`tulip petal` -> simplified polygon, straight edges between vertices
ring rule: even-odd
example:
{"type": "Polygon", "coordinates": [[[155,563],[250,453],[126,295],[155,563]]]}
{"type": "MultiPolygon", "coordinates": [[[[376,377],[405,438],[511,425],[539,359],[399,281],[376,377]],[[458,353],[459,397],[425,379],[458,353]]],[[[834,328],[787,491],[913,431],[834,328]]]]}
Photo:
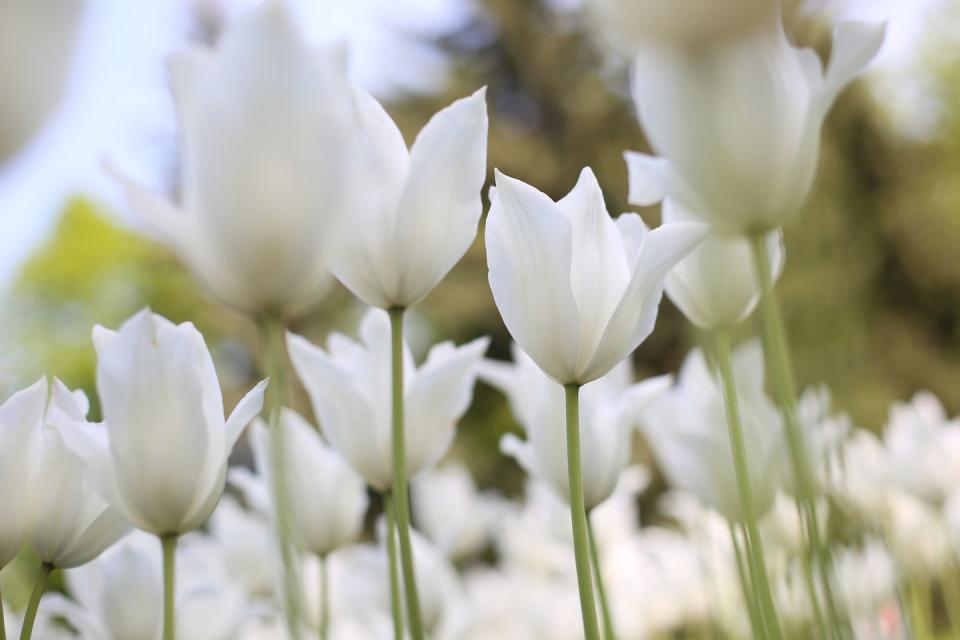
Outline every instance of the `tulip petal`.
{"type": "Polygon", "coordinates": [[[192,236],[189,221],[184,213],[176,206],[161,196],[138,184],[108,163],[107,172],[118,184],[128,205],[141,220],[156,239],[187,260],[188,244],[192,236]]]}
{"type": "Polygon", "coordinates": [[[488,121],[485,98],[486,89],[482,88],[469,97],[457,101],[434,115],[417,137],[411,149],[409,177],[399,204],[394,238],[399,282],[393,303],[398,306],[410,306],[425,296],[457,263],[474,241],[483,208],[481,190],[486,178],[486,156],[488,121]]]}
{"type": "Polygon", "coordinates": [[[489,344],[489,338],[483,337],[457,348],[447,344],[438,345],[433,348],[422,368],[418,370],[407,391],[405,411],[407,440],[408,470],[411,476],[437,462],[448,449],[455,433],[454,428],[457,421],[467,409],[471,400],[478,366],[489,344]]]}
{"type": "Polygon", "coordinates": [[[264,402],[264,394],[270,380],[264,380],[259,383],[240,400],[227,420],[225,425],[226,435],[226,454],[229,455],[243,431],[252,420],[261,412],[264,402]]]}
{"type": "Polygon", "coordinates": [[[547,374],[563,384],[575,381],[577,374],[576,365],[579,348],[579,327],[578,312],[571,285],[572,232],[570,223],[551,199],[531,186],[497,172],[497,188],[486,224],[486,242],[491,290],[500,313],[513,338],[547,374]]]}
{"type": "Polygon", "coordinates": [[[821,113],[826,113],[840,92],[858,75],[868,66],[878,53],[884,41],[886,32],[886,23],[842,22],[835,27],[833,37],[833,47],[828,65],[820,98],[821,113]]]}
{"type": "Polygon", "coordinates": [[[602,376],[633,351],[653,330],[665,277],[672,267],[695,248],[707,234],[709,226],[699,223],[676,223],[661,226],[647,235],[627,289],[618,307],[611,318],[601,341],[591,359],[591,363],[579,382],[584,383],[602,376]]]}
{"type": "Polygon", "coordinates": [[[573,295],[577,306],[580,329],[580,359],[577,363],[578,370],[584,367],[618,304],[629,281],[631,272],[620,235],[616,225],[607,212],[601,189],[591,169],[584,168],[573,190],[556,204],[570,222],[572,231],[572,245],[570,277],[573,295]]]}
{"type": "Polygon", "coordinates": [[[298,335],[288,334],[288,346],[292,362],[311,399],[314,411],[325,436],[353,467],[371,486],[382,491],[392,486],[391,443],[389,429],[381,429],[364,396],[354,383],[353,372],[336,363],[321,349],[313,345],[298,335]]]}

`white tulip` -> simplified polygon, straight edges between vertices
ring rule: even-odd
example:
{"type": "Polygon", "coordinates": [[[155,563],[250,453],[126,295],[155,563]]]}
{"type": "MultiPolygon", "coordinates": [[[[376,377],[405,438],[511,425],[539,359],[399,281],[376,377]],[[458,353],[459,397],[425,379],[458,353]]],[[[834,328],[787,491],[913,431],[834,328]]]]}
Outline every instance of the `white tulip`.
{"type": "Polygon", "coordinates": [[[591,169],[584,169],[575,188],[557,203],[533,187],[499,173],[486,228],[489,279],[495,302],[512,337],[546,374],[561,384],[585,384],[602,376],[630,354],[653,330],[667,272],[705,237],[707,226],[697,223],[675,223],[650,231],[638,215],[624,214],[615,221],[608,215],[599,186],[591,169]]]}
{"type": "Polygon", "coordinates": [[[226,27],[216,50],[190,49],[175,55],[169,64],[183,140],[183,197],[179,207],[129,181],[121,179],[129,204],[162,241],[174,249],[211,291],[224,302],[245,312],[297,311],[318,300],[332,281],[328,265],[342,222],[354,209],[352,183],[356,145],[351,137],[358,109],[338,51],[318,51],[309,45],[282,2],[267,2],[226,27]]]}
{"type": "MultiPolygon", "coordinates": [[[[731,521],[741,521],[742,514],[720,382],[711,371],[701,351],[695,349],[685,360],[677,385],[648,408],[643,419],[643,430],[665,475],[673,486],[693,494],[731,521]]],[[[783,487],[788,466],[785,456],[785,437],[779,412],[763,391],[764,372],[762,351],[758,342],[751,342],[737,349],[732,357],[741,415],[754,507],[754,516],[760,518],[773,503],[777,489],[783,487]]]]}
{"type": "Polygon", "coordinates": [[[84,0],[3,0],[0,4],[0,90],[4,98],[0,101],[0,164],[32,136],[57,104],[68,68],[78,19],[84,0]]]}
{"type": "MultiPolygon", "coordinates": [[[[665,290],[668,297],[683,313],[690,322],[703,329],[712,329],[733,326],[747,318],[759,302],[761,290],[749,241],[741,237],[727,237],[711,233],[692,253],[678,263],[667,276],[665,290]]],[[[777,280],[782,272],[784,261],[782,234],[777,230],[768,235],[767,241],[773,279],[777,280]]],[[[663,220],[665,224],[679,221],[696,220],[695,216],[684,210],[670,199],[663,202],[663,220]]]]}
{"type": "Polygon", "coordinates": [[[358,113],[358,145],[368,152],[366,172],[361,171],[358,182],[367,198],[361,202],[354,222],[341,241],[340,250],[331,268],[339,280],[367,304],[384,309],[411,306],[428,294],[456,264],[474,241],[482,211],[481,191],[486,177],[487,118],[484,88],[436,113],[420,133],[409,152],[398,128],[376,100],[359,89],[354,89],[358,113]]]}
{"type": "MultiPolygon", "coordinates": [[[[356,540],[361,532],[368,503],[365,482],[343,459],[338,453],[323,442],[318,432],[301,416],[292,410],[283,409],[279,425],[282,433],[285,485],[288,489],[289,525],[293,541],[305,552],[321,556],[356,540]]],[[[273,440],[262,422],[256,422],[251,433],[258,473],[270,487],[273,472],[271,448],[273,440]]]]}
{"type": "Polygon", "coordinates": [[[29,543],[42,561],[58,568],[69,568],[87,563],[113,544],[128,531],[129,525],[118,511],[107,504],[94,490],[81,459],[66,447],[59,429],[83,429],[88,425],[85,419],[88,409],[87,397],[80,391],[72,393],[58,380],[54,380],[43,421],[35,425],[33,449],[29,454],[35,457],[31,475],[26,484],[29,543]]]}
{"type": "MultiPolygon", "coordinates": [[[[294,367],[307,390],[325,437],[374,490],[385,491],[392,487],[391,408],[391,386],[390,382],[391,338],[387,313],[373,308],[363,318],[360,328],[360,343],[340,334],[330,335],[327,350],[315,346],[302,337],[288,334],[288,345],[294,367]]],[[[448,342],[433,346],[422,366],[416,368],[408,349],[404,347],[404,381],[407,470],[411,477],[436,463],[448,449],[455,433],[455,423],[469,407],[478,364],[488,345],[488,338],[480,338],[458,348],[448,342]]]]}
{"type": "MultiPolygon", "coordinates": [[[[266,514],[243,509],[235,498],[225,495],[210,518],[209,527],[214,552],[220,556],[231,578],[251,597],[261,597],[273,594],[279,579],[277,551],[269,519],[266,514]]],[[[228,482],[236,484],[231,470],[228,476],[228,482]]]]}
{"type": "Polygon", "coordinates": [[[724,40],[708,46],[690,47],[651,44],[642,48],[634,60],[633,93],[639,119],[658,158],[629,152],[626,159],[631,166],[630,202],[641,205],[652,204],[666,196],[710,222],[723,234],[740,234],[772,231],[793,217],[805,203],[816,175],[822,123],[839,93],[869,64],[884,39],[884,26],[844,22],[836,27],[830,63],[824,73],[816,52],[791,46],[779,17],[741,37],[724,40]]]}
{"type": "Polygon", "coordinates": [[[189,322],[177,326],[145,309],[128,320],[115,332],[99,326],[94,329],[94,340],[98,354],[97,380],[106,426],[83,429],[60,429],[69,444],[85,459],[98,492],[136,527],[158,535],[181,534],[201,526],[215,508],[224,487],[229,454],[243,430],[261,409],[266,381],[260,383],[240,401],[228,420],[224,420],[223,401],[213,362],[201,335],[189,322]]]}
{"type": "Polygon", "coordinates": [[[47,401],[47,383],[44,378],[29,387],[15,393],[0,406],[0,568],[7,565],[15,557],[26,541],[28,496],[24,489],[32,473],[33,455],[31,451],[37,427],[44,419],[47,401]]]}
{"type": "Polygon", "coordinates": [[[649,41],[665,41],[670,43],[695,44],[708,40],[732,36],[737,32],[749,27],[765,16],[778,4],[780,0],[673,0],[667,3],[660,0],[587,0],[587,8],[601,34],[609,43],[628,56],[649,41]]]}
{"type": "MultiPolygon", "coordinates": [[[[581,392],[579,404],[584,497],[587,510],[591,510],[611,496],[623,471],[630,461],[631,439],[642,409],[652,400],[671,386],[670,376],[654,378],[638,384],[632,384],[632,367],[625,360],[602,377],[584,386],[581,392]]],[[[546,483],[565,501],[569,501],[569,483],[567,465],[566,442],[564,437],[565,411],[564,391],[538,369],[534,361],[515,344],[513,364],[486,360],[480,370],[480,378],[498,388],[508,396],[513,412],[521,423],[527,439],[523,441],[509,433],[501,440],[501,450],[516,459],[531,476],[546,483]]]]}

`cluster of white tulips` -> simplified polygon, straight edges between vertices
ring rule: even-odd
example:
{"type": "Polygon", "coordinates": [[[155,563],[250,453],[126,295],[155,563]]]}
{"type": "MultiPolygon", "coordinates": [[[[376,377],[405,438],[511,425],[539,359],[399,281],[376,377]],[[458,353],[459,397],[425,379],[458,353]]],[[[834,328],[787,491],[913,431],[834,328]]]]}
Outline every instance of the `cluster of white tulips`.
{"type": "Polygon", "coordinates": [[[488,340],[437,344],[418,365],[404,339],[404,316],[441,281],[474,242],[483,210],[488,124],[484,88],[436,113],[409,147],[382,105],[347,78],[342,50],[311,47],[281,1],[268,1],[228,27],[215,49],[182,50],[169,65],[182,136],[182,196],[176,205],[114,172],[132,208],[216,297],[258,323],[268,374],[227,416],[211,354],[198,330],[143,310],[115,329],[94,328],[101,423],[89,423],[87,397],[44,378],[0,405],[0,568],[28,545],[41,566],[26,612],[0,615],[0,637],[118,640],[588,638],[875,638],[930,637],[941,610],[960,634],[960,429],[931,395],[894,408],[882,439],[832,413],[826,389],[796,390],[775,289],[786,255],[780,227],[799,214],[814,184],[822,124],[838,94],[867,66],[883,42],[883,25],[837,24],[828,61],[788,41],[778,8],[763,0],[692,1],[594,0],[588,6],[599,32],[629,57],[637,115],[655,155],[627,152],[630,200],[637,205],[662,204],[662,224],[653,230],[635,213],[610,216],[595,174],[586,167],[569,193],[557,201],[516,178],[496,172],[485,229],[490,288],[514,344],[512,363],[485,359],[488,340]],[[523,432],[505,436],[500,445],[530,476],[522,501],[479,491],[464,465],[443,463],[478,380],[503,392],[523,432]],[[675,375],[636,381],[629,359],[654,329],[663,292],[707,338],[675,375]],[[322,346],[286,331],[287,320],[322,303],[334,278],[369,306],[354,337],[333,333],[322,346]],[[641,526],[637,499],[653,477],[631,452],[640,433],[669,486],[641,526]],[[317,426],[286,406],[294,373],[307,391],[317,426]],[[228,466],[231,452],[244,436],[254,454],[255,469],[228,466]],[[734,346],[731,332],[756,312],[758,338],[734,346]],[[46,591],[53,570],[65,570],[65,593],[46,591]]]}

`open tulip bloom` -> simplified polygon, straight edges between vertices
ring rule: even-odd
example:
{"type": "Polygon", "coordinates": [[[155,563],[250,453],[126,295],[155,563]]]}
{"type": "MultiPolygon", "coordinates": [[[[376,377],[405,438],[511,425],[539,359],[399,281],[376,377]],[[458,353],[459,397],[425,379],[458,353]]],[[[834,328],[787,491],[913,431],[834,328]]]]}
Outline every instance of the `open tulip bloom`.
{"type": "Polygon", "coordinates": [[[839,93],[866,67],[883,44],[884,25],[841,23],[835,30],[831,57],[825,72],[815,51],[796,48],[789,42],[778,15],[746,35],[699,47],[653,43],[640,48],[633,62],[633,94],[639,119],[658,158],[638,153],[627,153],[630,170],[630,202],[648,206],[667,196],[708,221],[724,234],[754,234],[772,231],[793,217],[806,202],[816,174],[823,121],[839,93]]]}

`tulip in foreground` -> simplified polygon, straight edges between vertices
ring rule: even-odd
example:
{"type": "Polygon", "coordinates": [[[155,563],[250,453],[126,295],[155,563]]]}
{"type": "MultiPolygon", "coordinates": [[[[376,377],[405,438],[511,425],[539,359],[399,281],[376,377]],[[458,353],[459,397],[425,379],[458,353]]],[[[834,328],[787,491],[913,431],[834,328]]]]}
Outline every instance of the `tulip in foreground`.
{"type": "Polygon", "coordinates": [[[884,26],[844,22],[835,28],[831,58],[825,72],[815,51],[794,47],[788,40],[779,17],[764,23],[743,36],[700,47],[660,44],[645,45],[635,58],[633,70],[633,95],[640,121],[658,158],[633,152],[626,155],[631,168],[630,202],[640,205],[653,204],[665,196],[707,220],[724,234],[754,234],[772,231],[792,218],[804,205],[816,175],[823,122],[839,93],[868,65],[883,43],[884,26]]]}
{"type": "Polygon", "coordinates": [[[310,46],[282,2],[267,2],[228,26],[215,50],[196,48],[176,53],[170,61],[170,73],[183,141],[183,196],[178,206],[127,180],[121,179],[130,206],[165,244],[174,250],[218,299],[250,314],[299,311],[316,301],[332,282],[328,265],[341,222],[354,208],[348,201],[353,153],[350,139],[355,107],[340,55],[333,51],[319,51],[310,46]]]}
{"type": "MultiPolygon", "coordinates": [[[[222,495],[226,478],[228,457],[244,428],[261,410],[266,380],[258,385],[240,401],[230,417],[225,420],[222,395],[213,362],[202,336],[190,323],[176,325],[146,309],[126,321],[117,332],[96,326],[93,339],[98,353],[97,380],[106,426],[61,431],[71,446],[86,460],[92,483],[104,498],[138,528],[161,537],[163,544],[167,605],[173,606],[172,576],[176,538],[204,524],[222,495]]],[[[165,638],[173,637],[172,609],[166,612],[165,638]]]]}

